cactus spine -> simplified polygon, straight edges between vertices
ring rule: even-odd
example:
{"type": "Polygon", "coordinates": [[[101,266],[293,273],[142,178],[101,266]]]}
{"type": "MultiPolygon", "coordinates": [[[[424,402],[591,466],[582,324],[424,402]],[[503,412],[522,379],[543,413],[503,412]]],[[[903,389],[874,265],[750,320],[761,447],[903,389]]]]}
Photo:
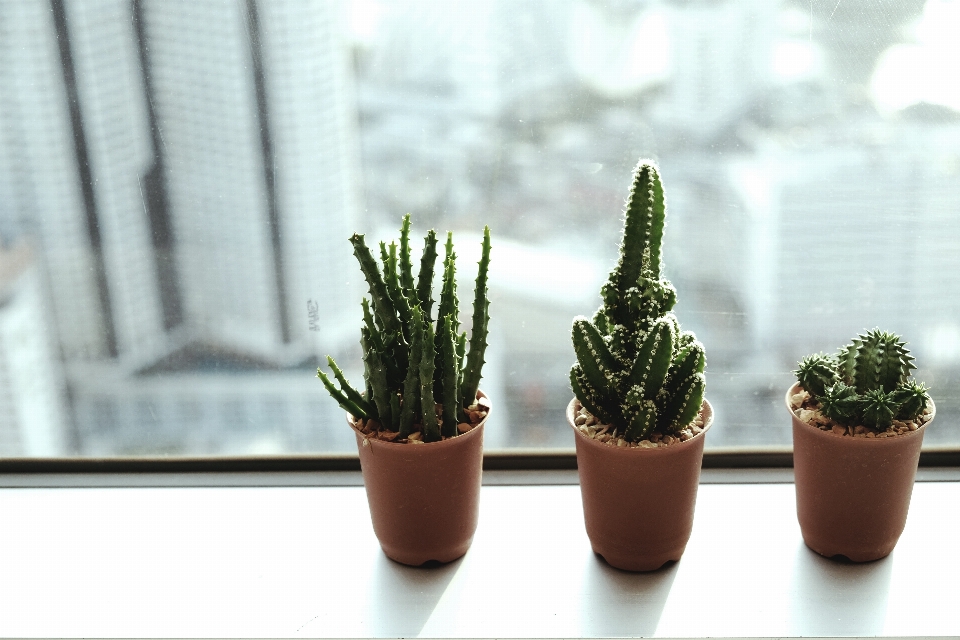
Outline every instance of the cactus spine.
{"type": "Polygon", "coordinates": [[[470,349],[466,353],[467,333],[459,331],[459,308],[455,278],[455,257],[451,233],[447,238],[436,324],[432,318],[434,269],[438,258],[436,233],[431,229],[426,235],[417,279],[414,283],[409,235],[410,215],[403,218],[399,243],[379,244],[380,264],[374,257],[359,233],[350,238],[371,297],[362,301],[361,349],[363,353],[365,392],[361,393],[351,386],[334,360],[328,356],[327,361],[336,382],[319,368],[316,373],[328,391],[341,407],[357,418],[378,420],[384,429],[398,432],[398,440],[420,430],[426,442],[458,435],[457,422],[465,420],[463,409],[475,402],[484,360],[489,318],[487,275],[490,253],[490,231],[485,228],[476,286],[470,349]],[[440,415],[436,411],[437,400],[443,406],[440,415]]]}
{"type": "Polygon", "coordinates": [[[570,371],[571,388],[581,404],[603,422],[614,425],[618,433],[629,441],[641,441],[656,429],[666,433],[676,433],[695,419],[703,403],[705,357],[703,347],[692,332],[682,331],[676,317],[671,311],[676,302],[676,291],[670,282],[661,277],[662,261],[661,252],[666,210],[663,190],[657,166],[642,160],[636,167],[626,207],[623,237],[618,262],[600,291],[603,303],[591,320],[581,316],[573,319],[572,338],[577,361],[570,371]]]}
{"type": "Polygon", "coordinates": [[[915,369],[913,358],[898,335],[876,329],[858,335],[850,344],[841,348],[835,356],[816,354],[801,360],[795,373],[800,384],[819,404],[821,413],[843,425],[862,425],[883,431],[889,427],[894,419],[913,420],[921,415],[929,400],[927,386],[910,379],[911,371],[915,369]]]}

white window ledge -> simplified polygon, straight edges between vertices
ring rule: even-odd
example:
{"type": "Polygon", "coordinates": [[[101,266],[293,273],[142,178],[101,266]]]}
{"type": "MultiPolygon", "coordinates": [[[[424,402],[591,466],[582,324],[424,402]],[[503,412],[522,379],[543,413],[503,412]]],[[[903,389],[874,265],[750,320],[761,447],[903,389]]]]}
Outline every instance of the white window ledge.
{"type": "Polygon", "coordinates": [[[772,472],[768,482],[717,483],[720,473],[700,488],[693,534],[682,561],[655,573],[633,574],[612,569],[591,552],[583,527],[579,488],[572,484],[490,485],[483,487],[480,524],[471,551],[461,560],[438,568],[409,568],[385,559],[372,532],[363,489],[355,486],[56,488],[33,476],[34,487],[0,488],[0,636],[249,637],[580,637],[603,636],[718,637],[856,636],[947,636],[960,634],[955,590],[960,570],[960,520],[955,514],[960,492],[955,470],[920,471],[933,481],[916,484],[907,527],[890,557],[867,565],[843,564],[819,557],[803,545],[795,516],[794,491],[781,472],[772,472]]]}

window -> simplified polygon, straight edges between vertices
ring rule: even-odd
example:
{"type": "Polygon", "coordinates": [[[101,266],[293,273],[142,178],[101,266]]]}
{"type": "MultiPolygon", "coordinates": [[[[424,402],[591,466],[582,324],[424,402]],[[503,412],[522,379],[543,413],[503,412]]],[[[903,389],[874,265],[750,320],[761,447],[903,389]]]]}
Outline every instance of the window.
{"type": "Polygon", "coordinates": [[[346,238],[356,229],[373,238],[393,238],[406,211],[420,235],[428,228],[454,231],[461,272],[460,297],[469,302],[481,228],[493,228],[491,343],[482,386],[497,403],[486,439],[487,449],[571,448],[563,411],[569,399],[570,321],[599,305],[598,289],[613,265],[630,171],[640,156],[655,158],[662,166],[669,207],[664,264],[679,292],[678,317],[707,346],[707,394],[718,415],[707,449],[766,450],[791,443],[782,399],[798,357],[838,347],[858,331],[878,325],[907,338],[941,414],[925,440],[928,448],[960,446],[960,263],[954,237],[960,229],[960,51],[950,28],[960,20],[958,3],[940,0],[876,4],[862,0],[570,0],[461,2],[418,0],[287,1],[17,0],[0,8],[0,456],[225,455],[350,452],[355,447],[340,410],[311,374],[330,353],[359,381],[359,301],[365,290],[346,238]]]}

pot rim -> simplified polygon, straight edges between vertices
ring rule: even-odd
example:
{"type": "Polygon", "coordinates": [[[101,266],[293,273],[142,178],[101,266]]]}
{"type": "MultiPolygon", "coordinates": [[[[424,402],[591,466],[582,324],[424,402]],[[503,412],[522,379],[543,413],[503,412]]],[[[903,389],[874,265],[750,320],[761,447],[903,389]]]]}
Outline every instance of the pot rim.
{"type": "MultiPolygon", "coordinates": [[[[821,434],[825,437],[839,439],[845,441],[855,441],[869,443],[886,443],[890,441],[901,441],[916,437],[923,433],[925,429],[936,418],[936,406],[932,397],[930,397],[930,404],[932,411],[930,419],[913,431],[891,437],[877,438],[853,438],[849,436],[836,434],[831,431],[826,431],[812,425],[800,419],[794,412],[791,405],[791,399],[801,387],[800,382],[795,382],[788,389],[784,397],[785,405],[795,424],[799,424],[809,431],[821,434]]],[[[868,444],[867,446],[874,446],[874,444],[868,444]]]]}
{"type": "Polygon", "coordinates": [[[667,453],[673,451],[678,451],[688,446],[695,446],[697,440],[703,437],[713,424],[714,420],[714,414],[712,406],[705,397],[701,403],[700,413],[705,415],[705,423],[701,432],[688,440],[679,442],[666,447],[616,447],[589,437],[583,434],[576,426],[574,422],[574,405],[580,401],[574,396],[568,404],[566,411],[567,422],[578,438],[587,443],[629,455],[654,455],[667,453]]]}
{"type": "MultiPolygon", "coordinates": [[[[410,442],[395,442],[370,438],[356,427],[355,422],[356,418],[350,412],[345,412],[346,418],[348,425],[359,437],[363,438],[373,446],[387,446],[396,447],[419,446],[417,447],[427,446],[435,448],[438,446],[452,446],[456,442],[463,442],[467,439],[471,438],[476,432],[482,432],[482,428],[485,424],[493,408],[491,400],[490,411],[471,430],[453,437],[438,441],[430,442],[424,442],[420,445],[414,445],[410,442]]],[[[477,394],[489,400],[489,396],[478,388],[477,394]]]]}

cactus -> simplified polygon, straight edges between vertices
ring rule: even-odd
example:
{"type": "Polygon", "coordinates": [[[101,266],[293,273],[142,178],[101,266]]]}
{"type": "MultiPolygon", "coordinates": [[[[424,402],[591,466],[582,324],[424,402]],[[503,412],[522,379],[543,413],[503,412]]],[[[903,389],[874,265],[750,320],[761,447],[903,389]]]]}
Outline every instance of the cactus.
{"type": "Polygon", "coordinates": [[[916,368],[904,342],[897,335],[875,329],[858,336],[848,345],[840,350],[837,358],[841,366],[838,372],[847,383],[855,387],[860,394],[876,389],[892,392],[907,381],[912,370],[916,368]]]}
{"type": "Polygon", "coordinates": [[[703,402],[705,357],[703,347],[692,332],[681,330],[677,318],[671,311],[676,302],[676,289],[661,276],[661,250],[666,211],[663,191],[657,166],[641,160],[634,171],[632,187],[628,198],[619,260],[601,291],[603,303],[591,320],[581,316],[573,320],[572,339],[577,360],[570,372],[571,387],[581,405],[602,421],[613,425],[620,436],[631,442],[642,440],[655,430],[675,434],[695,419],[703,402]]]}
{"type": "Polygon", "coordinates": [[[431,316],[434,273],[437,257],[437,239],[434,230],[427,232],[416,284],[414,280],[409,237],[410,214],[403,218],[399,243],[379,244],[380,264],[374,257],[361,234],[354,234],[350,239],[370,292],[370,299],[362,299],[363,323],[361,330],[365,391],[361,393],[351,386],[332,357],[326,357],[336,383],[321,368],[316,371],[324,386],[341,407],[356,418],[377,420],[385,430],[398,432],[397,439],[404,439],[417,430],[427,442],[458,435],[457,423],[466,420],[464,409],[475,402],[486,349],[489,318],[487,275],[490,253],[490,231],[485,228],[476,284],[470,350],[466,352],[467,334],[459,331],[459,302],[457,297],[452,233],[447,238],[436,323],[431,316]],[[437,400],[443,406],[439,417],[436,410],[437,400]]]}
{"type": "MultiPolygon", "coordinates": [[[[855,389],[842,382],[838,382],[824,390],[819,396],[820,408],[821,412],[828,417],[838,422],[844,423],[855,419],[859,411],[859,398],[855,389]]],[[[807,387],[801,383],[805,390],[807,387]]]]}
{"type": "Polygon", "coordinates": [[[930,399],[927,387],[910,379],[911,371],[915,369],[913,358],[898,335],[876,329],[858,335],[850,344],[840,349],[835,357],[816,354],[802,359],[795,373],[800,384],[819,404],[821,413],[842,425],[860,424],[882,431],[888,428],[894,420],[914,420],[922,414],[930,399]]]}
{"type": "Polygon", "coordinates": [[[823,395],[827,387],[834,385],[840,378],[836,371],[838,362],[833,358],[822,353],[805,357],[799,364],[796,374],[801,385],[809,392],[818,395],[823,395]]]}

